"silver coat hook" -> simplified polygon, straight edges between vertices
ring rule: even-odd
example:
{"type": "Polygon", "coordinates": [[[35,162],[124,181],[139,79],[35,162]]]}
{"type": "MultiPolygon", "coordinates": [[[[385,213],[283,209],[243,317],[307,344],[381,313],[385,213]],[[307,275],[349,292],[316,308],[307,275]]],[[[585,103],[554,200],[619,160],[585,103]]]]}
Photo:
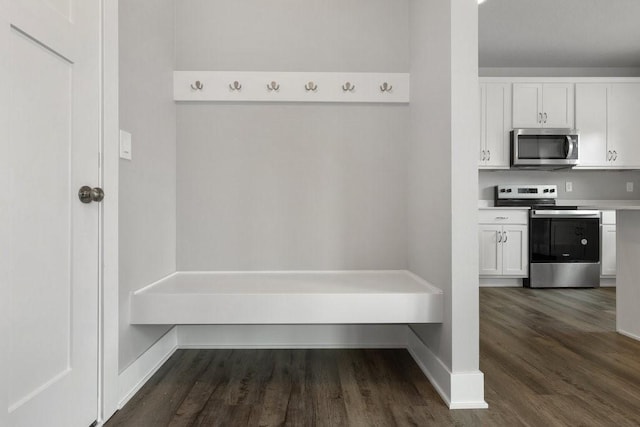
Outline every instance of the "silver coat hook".
{"type": "Polygon", "coordinates": [[[270,91],[279,91],[280,87],[280,85],[276,83],[278,82],[273,81],[269,84],[267,84],[267,89],[270,91]]]}
{"type": "Polygon", "coordinates": [[[242,85],[237,81],[235,81],[231,84],[229,84],[229,88],[233,91],[239,91],[242,89],[242,85]]]}
{"type": "Polygon", "coordinates": [[[393,86],[388,84],[387,82],[384,82],[380,87],[381,92],[391,92],[393,88],[393,86]]]}
{"type": "Polygon", "coordinates": [[[195,82],[195,87],[194,84],[191,84],[191,88],[194,90],[201,90],[205,87],[204,86],[199,80],[195,82]]]}
{"type": "Polygon", "coordinates": [[[353,85],[349,82],[346,82],[343,86],[342,84],[342,88],[344,92],[353,92],[355,89],[355,85],[353,85]]]}
{"type": "Polygon", "coordinates": [[[305,86],[305,90],[308,91],[317,91],[318,87],[314,82],[310,81],[305,86]]]}

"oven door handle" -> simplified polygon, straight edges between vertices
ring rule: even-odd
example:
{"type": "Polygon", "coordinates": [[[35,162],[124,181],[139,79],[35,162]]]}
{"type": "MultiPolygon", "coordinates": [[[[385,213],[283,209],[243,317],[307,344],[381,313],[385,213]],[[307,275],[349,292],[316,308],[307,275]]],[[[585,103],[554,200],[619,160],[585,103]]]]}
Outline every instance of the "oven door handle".
{"type": "Polygon", "coordinates": [[[600,211],[588,210],[532,210],[531,215],[532,218],[592,218],[599,219],[601,216],[600,211]]]}

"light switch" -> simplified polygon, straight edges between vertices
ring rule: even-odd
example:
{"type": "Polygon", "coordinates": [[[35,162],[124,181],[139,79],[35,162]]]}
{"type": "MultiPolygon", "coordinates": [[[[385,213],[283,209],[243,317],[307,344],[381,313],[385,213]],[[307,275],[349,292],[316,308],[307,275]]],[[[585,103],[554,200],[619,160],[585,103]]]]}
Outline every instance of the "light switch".
{"type": "Polygon", "coordinates": [[[123,130],[120,130],[120,159],[132,160],[132,134],[123,130]]]}
{"type": "Polygon", "coordinates": [[[626,191],[629,192],[633,192],[634,190],[634,183],[632,182],[627,182],[626,185],[626,191]]]}

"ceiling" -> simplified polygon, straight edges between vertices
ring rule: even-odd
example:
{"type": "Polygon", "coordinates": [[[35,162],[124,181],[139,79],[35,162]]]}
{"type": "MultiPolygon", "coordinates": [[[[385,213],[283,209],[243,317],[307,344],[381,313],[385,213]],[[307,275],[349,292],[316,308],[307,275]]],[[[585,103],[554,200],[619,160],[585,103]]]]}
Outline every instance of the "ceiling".
{"type": "Polygon", "coordinates": [[[479,67],[640,67],[640,0],[488,0],[479,6],[479,67]]]}

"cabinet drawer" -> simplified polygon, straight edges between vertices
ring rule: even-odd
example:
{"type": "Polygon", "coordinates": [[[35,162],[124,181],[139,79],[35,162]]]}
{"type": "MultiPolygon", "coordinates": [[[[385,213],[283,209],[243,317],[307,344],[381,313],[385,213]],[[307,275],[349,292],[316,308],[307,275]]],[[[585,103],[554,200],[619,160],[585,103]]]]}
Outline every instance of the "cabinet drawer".
{"type": "Polygon", "coordinates": [[[479,211],[479,224],[522,224],[526,225],[528,222],[529,210],[507,210],[497,208],[499,209],[484,209],[479,211]]]}

